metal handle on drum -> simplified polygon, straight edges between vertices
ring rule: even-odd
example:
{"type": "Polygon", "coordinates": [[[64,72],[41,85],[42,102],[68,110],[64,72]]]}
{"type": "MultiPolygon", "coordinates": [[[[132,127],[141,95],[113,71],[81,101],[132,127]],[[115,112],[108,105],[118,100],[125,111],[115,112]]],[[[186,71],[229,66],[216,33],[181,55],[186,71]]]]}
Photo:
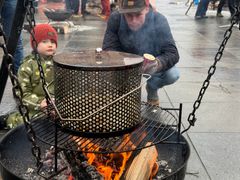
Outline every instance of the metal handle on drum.
{"type": "Polygon", "coordinates": [[[142,74],[142,78],[143,77],[147,79],[139,85],[139,86],[125,94],[108,104],[100,108],[94,112],[85,117],[81,119],[71,119],[63,118],[58,110],[56,105],[54,101],[53,101],[51,96],[49,92],[46,87],[47,94],[57,114],[61,120],[66,121],[81,121],[85,120],[95,114],[101,111],[111,105],[117,102],[125,97],[130,94],[141,88],[142,86],[146,84],[146,83],[151,77],[151,75],[149,74],[142,74]]]}

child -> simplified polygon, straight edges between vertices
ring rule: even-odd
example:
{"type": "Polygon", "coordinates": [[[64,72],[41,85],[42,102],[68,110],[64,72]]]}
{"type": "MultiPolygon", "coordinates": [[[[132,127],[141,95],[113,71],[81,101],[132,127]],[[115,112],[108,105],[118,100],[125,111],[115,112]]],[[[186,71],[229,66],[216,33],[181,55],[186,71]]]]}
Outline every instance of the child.
{"type": "MultiPolygon", "coordinates": [[[[33,52],[32,54],[24,58],[23,62],[20,67],[18,73],[18,79],[23,92],[23,103],[28,107],[29,113],[30,118],[37,113],[47,105],[44,92],[42,86],[42,81],[40,77],[40,73],[38,67],[37,61],[33,52]]],[[[41,65],[42,65],[45,77],[45,80],[48,86],[48,90],[52,95],[53,91],[53,83],[52,85],[53,77],[53,56],[56,52],[57,44],[57,38],[58,38],[56,30],[52,26],[48,24],[40,24],[35,26],[34,30],[35,34],[35,38],[37,46],[37,51],[40,57],[41,65]]],[[[22,116],[18,112],[16,113],[10,114],[6,122],[7,127],[11,128],[15,127],[23,122],[22,116]]],[[[30,39],[32,48],[34,43],[32,38],[30,35],[30,39]]]]}

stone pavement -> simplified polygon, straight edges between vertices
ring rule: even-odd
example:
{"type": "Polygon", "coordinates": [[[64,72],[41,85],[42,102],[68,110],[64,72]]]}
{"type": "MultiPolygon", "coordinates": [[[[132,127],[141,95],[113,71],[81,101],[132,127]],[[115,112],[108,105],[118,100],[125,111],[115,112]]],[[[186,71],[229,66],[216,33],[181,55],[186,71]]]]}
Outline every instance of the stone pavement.
{"type": "MultiPolygon", "coordinates": [[[[185,179],[190,180],[235,180],[240,179],[240,158],[238,141],[240,137],[240,119],[239,115],[240,107],[240,50],[240,33],[239,29],[234,27],[232,35],[226,47],[221,60],[217,64],[217,68],[215,73],[211,79],[210,84],[204,96],[200,107],[196,112],[197,122],[185,135],[191,147],[191,155],[188,164],[187,174],[185,179]]],[[[159,92],[162,107],[179,107],[179,103],[183,103],[183,114],[182,119],[184,129],[188,126],[187,118],[193,108],[193,104],[197,97],[204,80],[206,79],[209,67],[213,64],[215,55],[223,39],[225,31],[230,23],[229,18],[230,14],[226,11],[223,12],[224,18],[216,18],[216,10],[208,10],[207,14],[210,18],[194,21],[194,14],[197,7],[192,7],[187,16],[184,15],[187,8],[186,1],[180,0],[164,0],[156,3],[157,10],[166,16],[168,20],[180,54],[180,61],[177,65],[181,71],[181,76],[178,82],[170,86],[163,87],[159,92]]],[[[65,51],[75,51],[81,49],[101,47],[104,31],[107,23],[95,17],[87,17],[86,21],[82,20],[74,21],[75,26],[70,33],[63,35],[59,35],[58,52],[65,51]]],[[[2,102],[0,105],[0,115],[12,110],[15,106],[11,93],[11,86],[9,82],[2,102]]],[[[24,39],[24,47],[26,55],[31,51],[28,39],[28,34],[23,31],[24,39]]],[[[38,15],[38,22],[48,22],[43,18],[38,15]]],[[[143,95],[142,99],[146,101],[146,93],[143,88],[143,95]]]]}

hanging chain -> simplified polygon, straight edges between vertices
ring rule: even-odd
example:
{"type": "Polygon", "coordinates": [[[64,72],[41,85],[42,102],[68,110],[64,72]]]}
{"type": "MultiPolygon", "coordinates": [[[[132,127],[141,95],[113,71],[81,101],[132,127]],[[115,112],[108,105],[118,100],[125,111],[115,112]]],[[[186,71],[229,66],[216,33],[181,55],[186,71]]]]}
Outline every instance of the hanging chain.
{"type": "MultiPolygon", "coordinates": [[[[8,50],[6,45],[7,43],[7,39],[2,27],[1,25],[0,27],[0,36],[2,36],[4,42],[2,42],[1,41],[0,46],[3,50],[5,58],[4,58],[8,63],[8,71],[12,85],[13,87],[12,86],[13,95],[15,99],[17,104],[18,104],[18,108],[21,115],[22,115],[25,126],[27,132],[27,136],[29,140],[32,144],[32,150],[31,148],[32,153],[35,158],[37,162],[37,166],[40,170],[41,165],[42,167],[41,156],[41,151],[39,146],[37,145],[36,140],[36,135],[34,131],[30,122],[29,112],[27,107],[23,102],[23,92],[17,77],[14,73],[13,60],[13,59],[12,55],[8,53],[8,50]]],[[[23,5],[27,6],[27,4],[25,4],[23,5]]],[[[26,3],[28,1],[24,2],[26,3]]]]}
{"type": "MultiPolygon", "coordinates": [[[[46,82],[44,73],[43,68],[41,63],[41,59],[38,52],[37,51],[37,42],[35,38],[35,35],[34,28],[36,24],[35,17],[34,19],[35,9],[33,5],[33,1],[35,0],[29,0],[29,6],[27,6],[26,20],[28,21],[29,25],[29,32],[32,38],[33,48],[34,55],[36,60],[37,60],[38,68],[40,73],[40,77],[42,82],[42,87],[44,91],[46,100],[48,105],[50,104],[50,97],[48,95],[47,88],[47,84],[46,82]]],[[[48,112],[50,113],[49,110],[48,112]]]]}
{"type": "MultiPolygon", "coordinates": [[[[192,111],[189,115],[187,121],[188,119],[189,124],[188,128],[186,128],[183,132],[182,130],[182,134],[188,130],[189,130],[191,126],[194,126],[197,119],[195,116],[196,111],[200,106],[202,99],[210,83],[210,80],[211,78],[214,74],[216,70],[216,65],[218,61],[220,61],[221,58],[223,54],[223,52],[230,37],[231,37],[232,31],[233,28],[235,24],[239,24],[240,18],[240,7],[238,7],[237,6],[236,11],[231,20],[231,22],[230,26],[226,31],[224,35],[224,38],[215,56],[213,65],[210,66],[207,77],[203,83],[203,84],[200,90],[197,100],[194,102],[192,111]]],[[[240,25],[239,28],[240,30],[240,25]]]]}

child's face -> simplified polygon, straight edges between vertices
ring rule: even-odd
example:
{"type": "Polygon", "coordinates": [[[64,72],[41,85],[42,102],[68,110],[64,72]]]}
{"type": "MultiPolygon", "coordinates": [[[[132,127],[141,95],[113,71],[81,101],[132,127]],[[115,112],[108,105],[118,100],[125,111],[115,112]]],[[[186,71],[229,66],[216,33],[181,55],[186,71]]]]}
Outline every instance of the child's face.
{"type": "Polygon", "coordinates": [[[38,53],[43,56],[51,56],[55,54],[56,50],[56,46],[55,42],[49,39],[45,40],[44,40],[39,43],[37,47],[38,53]]]}

